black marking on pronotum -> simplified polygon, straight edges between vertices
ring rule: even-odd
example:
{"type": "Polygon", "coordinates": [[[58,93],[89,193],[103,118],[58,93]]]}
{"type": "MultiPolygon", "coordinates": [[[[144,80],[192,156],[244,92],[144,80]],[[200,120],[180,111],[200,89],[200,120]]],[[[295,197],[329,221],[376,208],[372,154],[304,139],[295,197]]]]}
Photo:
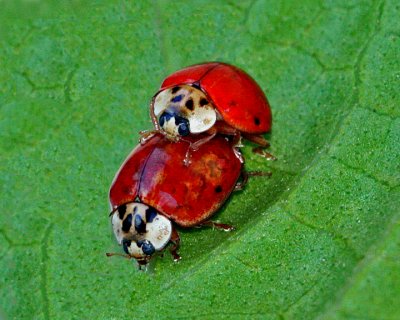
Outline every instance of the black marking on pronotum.
{"type": "Polygon", "coordinates": [[[157,213],[155,209],[150,207],[146,210],[145,216],[146,214],[146,219],[147,223],[151,223],[157,215],[157,213]]]}
{"type": "Polygon", "coordinates": [[[173,97],[171,100],[171,102],[180,102],[182,100],[183,96],[184,95],[180,95],[173,97]]]}
{"type": "Polygon", "coordinates": [[[124,239],[122,243],[124,252],[127,254],[129,254],[128,248],[131,244],[131,241],[129,240],[124,239]]]}
{"type": "Polygon", "coordinates": [[[215,192],[218,193],[222,192],[222,187],[219,185],[215,187],[215,192]]]}
{"type": "Polygon", "coordinates": [[[254,118],[254,122],[256,125],[260,125],[260,119],[257,117],[254,118]]]}
{"type": "Polygon", "coordinates": [[[125,232],[129,232],[130,229],[132,224],[132,214],[128,214],[126,218],[123,221],[122,226],[122,230],[125,232]]]}
{"type": "Polygon", "coordinates": [[[140,246],[144,254],[148,255],[152,255],[155,251],[155,249],[151,242],[147,240],[141,240],[137,241],[138,248],[140,246]]]}
{"type": "Polygon", "coordinates": [[[181,89],[179,88],[181,87],[177,86],[173,88],[172,87],[171,93],[174,94],[181,89]]]}
{"type": "Polygon", "coordinates": [[[193,100],[192,99],[188,99],[185,104],[185,105],[188,109],[192,111],[194,106],[193,100]]]}
{"type": "Polygon", "coordinates": [[[118,210],[119,218],[122,220],[125,214],[127,206],[125,204],[120,206],[119,206],[117,210],[118,210]]]}
{"type": "Polygon", "coordinates": [[[143,220],[140,215],[135,215],[135,221],[134,219],[135,228],[138,233],[145,233],[146,231],[146,224],[143,220]]]}
{"type": "Polygon", "coordinates": [[[200,101],[200,106],[203,106],[208,104],[208,100],[204,98],[201,98],[200,101]]]}

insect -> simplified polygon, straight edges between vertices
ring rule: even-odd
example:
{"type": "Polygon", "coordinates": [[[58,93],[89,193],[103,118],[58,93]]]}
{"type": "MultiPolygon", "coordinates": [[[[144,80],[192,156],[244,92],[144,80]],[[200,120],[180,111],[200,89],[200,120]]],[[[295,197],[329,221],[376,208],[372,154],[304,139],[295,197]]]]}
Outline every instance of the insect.
{"type": "MultiPolygon", "coordinates": [[[[209,62],[190,66],[176,72],[164,79],[160,89],[153,97],[150,108],[150,114],[156,131],[161,132],[170,139],[175,141],[190,135],[197,135],[201,133],[207,133],[204,138],[189,146],[195,151],[199,145],[211,139],[218,133],[230,135],[241,136],[263,147],[268,147],[269,143],[260,135],[269,131],[271,127],[272,118],[269,104],[265,95],[256,82],[244,71],[234,66],[219,62],[209,62]]],[[[142,133],[143,141],[153,133],[151,131],[142,133]]]]}
{"type": "Polygon", "coordinates": [[[174,143],[161,134],[155,134],[146,141],[143,145],[139,144],[127,158],[114,178],[109,193],[109,198],[111,209],[111,219],[114,233],[119,244],[123,246],[127,258],[135,258],[140,265],[146,265],[154,254],[164,250],[167,245],[171,243],[170,250],[175,260],[179,260],[178,250],[180,241],[175,225],[187,228],[195,226],[212,226],[225,230],[232,230],[231,226],[210,221],[208,220],[221,206],[235,188],[242,188],[242,183],[238,181],[242,171],[242,159],[238,155],[239,151],[232,145],[232,139],[222,136],[218,136],[199,147],[197,151],[193,153],[191,166],[186,166],[183,162],[189,143],[196,141],[192,136],[189,141],[178,141],[174,143]]]}

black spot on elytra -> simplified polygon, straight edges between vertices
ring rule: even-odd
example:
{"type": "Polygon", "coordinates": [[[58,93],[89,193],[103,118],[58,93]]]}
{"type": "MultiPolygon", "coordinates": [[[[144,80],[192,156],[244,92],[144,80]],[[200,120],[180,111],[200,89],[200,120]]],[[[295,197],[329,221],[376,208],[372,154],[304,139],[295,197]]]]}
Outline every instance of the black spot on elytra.
{"type": "Polygon", "coordinates": [[[124,252],[127,254],[129,254],[128,248],[131,244],[131,241],[129,240],[124,239],[122,243],[124,252]]]}
{"type": "Polygon", "coordinates": [[[208,104],[208,100],[204,98],[201,98],[200,101],[200,106],[203,106],[208,104]]]}
{"type": "Polygon", "coordinates": [[[134,222],[136,231],[139,233],[145,233],[146,231],[146,224],[143,220],[140,215],[135,215],[135,220],[134,222]]]}
{"type": "Polygon", "coordinates": [[[194,106],[193,100],[192,99],[188,99],[185,104],[185,105],[188,109],[192,111],[194,106]]]}
{"type": "Polygon", "coordinates": [[[119,218],[122,220],[124,216],[126,211],[126,207],[127,207],[126,205],[122,205],[120,206],[119,206],[117,210],[118,210],[119,218]]]}
{"type": "Polygon", "coordinates": [[[181,89],[179,88],[181,87],[177,86],[173,88],[172,87],[171,93],[174,94],[181,89]]]}
{"type": "Polygon", "coordinates": [[[125,232],[129,232],[130,229],[132,224],[132,214],[129,214],[123,221],[122,226],[122,230],[125,232]]]}
{"type": "Polygon", "coordinates": [[[254,120],[254,122],[257,126],[260,125],[260,119],[257,117],[255,117],[254,120]]]}
{"type": "Polygon", "coordinates": [[[216,188],[215,186],[215,192],[218,193],[222,192],[222,188],[219,184],[216,188]]]}
{"type": "Polygon", "coordinates": [[[237,106],[237,102],[234,100],[230,100],[232,101],[229,101],[228,105],[231,107],[236,107],[237,106]]]}
{"type": "Polygon", "coordinates": [[[155,249],[151,242],[147,240],[139,240],[137,243],[138,247],[141,247],[144,254],[148,255],[152,255],[155,251],[155,249]]]}
{"type": "Polygon", "coordinates": [[[146,214],[146,219],[147,223],[151,223],[157,215],[157,211],[153,208],[149,207],[146,211],[145,216],[146,214]]]}

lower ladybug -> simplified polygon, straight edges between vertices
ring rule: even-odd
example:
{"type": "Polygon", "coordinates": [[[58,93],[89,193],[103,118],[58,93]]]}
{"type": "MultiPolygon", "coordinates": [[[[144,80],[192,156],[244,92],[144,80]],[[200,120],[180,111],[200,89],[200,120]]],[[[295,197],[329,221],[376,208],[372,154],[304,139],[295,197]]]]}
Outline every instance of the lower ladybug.
{"type": "MultiPolygon", "coordinates": [[[[155,130],[164,133],[170,140],[178,140],[182,137],[204,133],[212,137],[218,133],[233,135],[240,135],[263,147],[268,147],[269,143],[260,135],[269,131],[272,124],[272,117],[269,103],[264,93],[255,80],[238,67],[220,62],[208,62],[187,67],[173,73],[164,79],[159,90],[152,99],[150,111],[155,130]]],[[[143,134],[144,139],[153,132],[148,132],[143,134]]]]}
{"type": "Polygon", "coordinates": [[[242,185],[238,180],[242,172],[243,162],[239,152],[228,138],[222,136],[218,136],[199,147],[192,155],[190,166],[186,166],[184,162],[189,144],[196,141],[191,138],[174,143],[161,134],[155,134],[142,145],[137,146],[124,162],[114,178],[109,193],[110,206],[112,211],[110,215],[114,233],[119,244],[123,246],[127,258],[135,258],[140,265],[146,265],[155,253],[164,250],[167,245],[171,243],[170,250],[175,260],[179,260],[181,256],[177,252],[180,243],[179,236],[174,225],[183,227],[204,226],[213,226],[226,230],[232,230],[231,226],[210,221],[210,217],[219,209],[234,189],[240,189],[242,185]]]}

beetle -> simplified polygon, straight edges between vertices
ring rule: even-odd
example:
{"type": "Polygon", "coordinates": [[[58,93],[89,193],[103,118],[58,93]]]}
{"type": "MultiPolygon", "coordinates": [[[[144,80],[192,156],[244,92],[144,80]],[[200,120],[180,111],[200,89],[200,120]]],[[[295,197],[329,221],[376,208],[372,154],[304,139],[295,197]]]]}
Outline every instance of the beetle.
{"type": "MultiPolygon", "coordinates": [[[[239,139],[240,135],[262,147],[269,147],[269,142],[260,135],[271,130],[272,117],[269,103],[264,93],[255,80],[242,70],[230,64],[219,62],[209,62],[190,66],[175,72],[164,79],[159,90],[152,99],[150,107],[150,114],[156,132],[162,132],[170,139],[175,141],[190,135],[197,135],[201,133],[207,133],[206,137],[189,146],[194,150],[200,145],[211,139],[218,133],[234,135],[239,139]]],[[[143,131],[141,141],[144,141],[153,134],[153,131],[143,131]]]]}
{"type": "Polygon", "coordinates": [[[161,134],[155,134],[143,144],[139,144],[126,159],[117,173],[112,183],[109,193],[109,198],[111,209],[111,220],[114,233],[119,244],[123,246],[127,258],[135,258],[140,266],[146,265],[154,254],[164,250],[167,245],[171,244],[170,251],[176,261],[180,259],[178,252],[180,241],[175,225],[186,228],[197,226],[211,226],[228,231],[234,228],[228,225],[209,221],[210,217],[221,207],[234,189],[242,189],[244,181],[239,181],[243,167],[243,161],[237,149],[229,137],[219,136],[201,145],[192,155],[192,161],[190,166],[186,166],[183,161],[186,156],[188,144],[195,143],[197,138],[189,137],[189,141],[182,141],[173,142],[161,134]]]}

